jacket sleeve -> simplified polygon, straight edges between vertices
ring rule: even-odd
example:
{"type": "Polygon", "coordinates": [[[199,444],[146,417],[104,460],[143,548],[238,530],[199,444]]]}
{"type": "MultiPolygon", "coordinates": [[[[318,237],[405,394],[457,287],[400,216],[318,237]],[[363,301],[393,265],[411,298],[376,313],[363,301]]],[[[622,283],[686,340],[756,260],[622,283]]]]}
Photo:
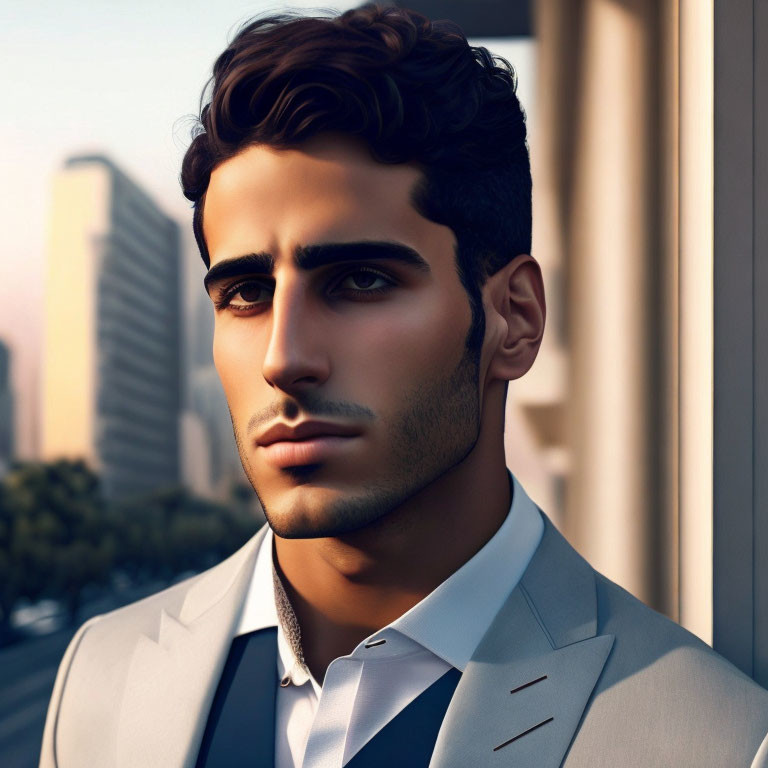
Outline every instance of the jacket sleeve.
{"type": "Polygon", "coordinates": [[[84,623],[78,630],[70,642],[60,663],[49,703],[43,735],[39,768],[62,768],[57,761],[56,750],[56,730],[58,723],[59,709],[72,661],[82,639],[88,628],[102,617],[96,615],[84,623]]]}

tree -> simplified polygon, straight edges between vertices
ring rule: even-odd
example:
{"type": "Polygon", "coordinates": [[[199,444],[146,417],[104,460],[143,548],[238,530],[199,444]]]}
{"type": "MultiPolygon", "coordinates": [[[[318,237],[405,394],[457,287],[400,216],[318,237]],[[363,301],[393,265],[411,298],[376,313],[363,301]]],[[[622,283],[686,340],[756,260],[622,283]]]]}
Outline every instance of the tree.
{"type": "Polygon", "coordinates": [[[71,623],[76,619],[83,588],[89,583],[104,583],[111,571],[116,549],[115,533],[105,515],[105,506],[100,490],[98,478],[83,461],[59,460],[47,463],[29,462],[16,463],[4,478],[0,490],[0,607],[2,611],[2,632],[7,638],[10,628],[10,616],[15,605],[21,597],[31,600],[47,597],[62,600],[71,623]]]}
{"type": "Polygon", "coordinates": [[[260,522],[240,506],[230,506],[193,497],[181,487],[153,492],[125,500],[115,505],[113,511],[116,529],[120,531],[120,547],[116,560],[117,566],[137,580],[152,578],[171,579],[184,572],[203,570],[231,554],[255,532],[260,522]]]}
{"type": "Polygon", "coordinates": [[[104,585],[118,568],[138,584],[155,578],[170,581],[185,572],[203,570],[232,553],[254,533],[261,521],[249,514],[244,495],[231,506],[193,498],[182,488],[163,489],[108,505],[101,495],[99,478],[83,461],[61,461],[16,463],[0,483],[0,645],[11,636],[11,615],[20,598],[34,601],[45,597],[60,600],[71,624],[76,621],[84,590],[88,585],[104,585]]]}

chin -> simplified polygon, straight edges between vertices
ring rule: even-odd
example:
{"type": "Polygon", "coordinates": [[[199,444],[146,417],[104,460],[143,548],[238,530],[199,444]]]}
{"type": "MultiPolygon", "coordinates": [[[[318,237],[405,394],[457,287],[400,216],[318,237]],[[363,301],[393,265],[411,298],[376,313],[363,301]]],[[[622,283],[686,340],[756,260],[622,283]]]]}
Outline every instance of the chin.
{"type": "Polygon", "coordinates": [[[281,510],[270,504],[267,499],[261,500],[267,522],[278,537],[290,539],[334,537],[362,529],[385,516],[401,503],[402,499],[395,499],[393,494],[384,492],[379,488],[371,488],[360,493],[339,495],[329,499],[327,494],[322,494],[325,498],[307,498],[285,499],[286,509],[281,510]]]}
{"type": "Polygon", "coordinates": [[[302,539],[336,537],[363,528],[372,521],[367,519],[361,520],[341,519],[331,514],[310,515],[293,513],[273,515],[265,510],[265,516],[268,523],[277,536],[287,539],[302,539]]]}

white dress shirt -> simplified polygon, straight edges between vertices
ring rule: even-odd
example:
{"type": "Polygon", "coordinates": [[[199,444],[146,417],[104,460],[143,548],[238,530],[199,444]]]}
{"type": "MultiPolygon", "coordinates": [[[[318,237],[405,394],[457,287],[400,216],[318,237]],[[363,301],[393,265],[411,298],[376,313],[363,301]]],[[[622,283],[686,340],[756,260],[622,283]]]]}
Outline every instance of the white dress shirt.
{"type": "Polygon", "coordinates": [[[275,728],[275,768],[341,768],[394,717],[452,667],[463,670],[499,609],[521,578],[542,538],[544,526],[540,513],[511,471],[513,490],[509,514],[492,538],[469,560],[410,610],[360,643],[350,654],[333,660],[327,670],[322,687],[297,660],[278,618],[273,581],[272,530],[268,530],[260,547],[236,635],[276,626],[278,647],[276,676],[291,683],[277,689],[275,728]]]}

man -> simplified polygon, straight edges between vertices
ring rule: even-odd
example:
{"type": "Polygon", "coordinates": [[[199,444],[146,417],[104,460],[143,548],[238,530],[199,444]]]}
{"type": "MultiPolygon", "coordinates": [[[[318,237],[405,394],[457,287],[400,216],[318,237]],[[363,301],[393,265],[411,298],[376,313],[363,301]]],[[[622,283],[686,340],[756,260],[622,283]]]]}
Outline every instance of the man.
{"type": "Polygon", "coordinates": [[[61,663],[45,729],[41,766],[307,766],[533,767],[768,766],[768,693],[683,629],[649,609],[595,571],[566,543],[505,467],[503,432],[507,383],[524,375],[534,362],[545,327],[545,301],[540,269],[530,254],[531,190],[524,120],[509,65],[468,44],[457,28],[399,8],[370,6],[330,18],[271,17],[246,26],[215,63],[212,93],[183,166],[184,193],[195,203],[194,232],[208,268],[204,284],[215,306],[214,359],[227,396],[241,461],[265,511],[268,525],[223,564],[149,598],[85,623],[61,663]]]}

